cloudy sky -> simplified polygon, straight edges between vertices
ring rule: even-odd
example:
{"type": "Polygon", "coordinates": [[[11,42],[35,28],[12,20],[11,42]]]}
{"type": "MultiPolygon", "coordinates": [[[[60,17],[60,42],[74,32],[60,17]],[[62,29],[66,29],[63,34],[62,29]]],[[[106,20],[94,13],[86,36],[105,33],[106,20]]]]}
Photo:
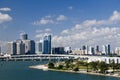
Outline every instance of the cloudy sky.
{"type": "Polygon", "coordinates": [[[40,40],[40,39],[44,34],[48,33],[52,34],[52,46],[72,46],[73,48],[80,47],[83,45],[92,45],[92,46],[96,45],[111,44],[113,48],[114,46],[119,47],[120,45],[120,0],[0,0],[0,45],[5,45],[6,40],[7,41],[12,41],[19,38],[19,34],[22,33],[26,33],[29,35],[29,39],[32,39],[36,41],[40,40]]]}

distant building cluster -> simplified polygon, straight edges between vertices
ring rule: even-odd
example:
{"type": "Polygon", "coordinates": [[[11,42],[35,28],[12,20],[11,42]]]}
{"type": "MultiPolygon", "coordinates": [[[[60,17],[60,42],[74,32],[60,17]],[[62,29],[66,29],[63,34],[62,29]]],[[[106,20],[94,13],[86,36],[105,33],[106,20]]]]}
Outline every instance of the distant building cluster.
{"type": "Polygon", "coordinates": [[[35,41],[34,40],[30,40],[28,39],[28,35],[24,33],[23,33],[21,34],[20,35],[20,39],[10,42],[8,42],[8,49],[7,53],[13,55],[18,55],[31,54],[35,54],[35,41]]]}
{"type": "Polygon", "coordinates": [[[67,47],[51,47],[51,35],[45,35],[43,38],[43,39],[38,42],[36,42],[36,53],[39,54],[69,54],[71,50],[71,48],[67,47]]]}
{"type": "Polygon", "coordinates": [[[113,51],[112,53],[110,44],[106,45],[103,45],[101,51],[98,45],[94,47],[86,45],[82,46],[82,48],[78,48],[73,50],[72,51],[73,54],[84,55],[104,55],[108,56],[112,55],[116,55],[120,56],[120,47],[118,47],[114,50],[116,51],[113,51]]]}
{"type": "Polygon", "coordinates": [[[90,46],[86,45],[82,46],[82,49],[77,49],[73,50],[74,55],[75,54],[86,55],[110,55],[111,53],[111,49],[109,44],[107,45],[103,45],[102,50],[101,52],[100,49],[98,45],[95,47],[90,46]]]}
{"type": "Polygon", "coordinates": [[[28,35],[24,33],[20,34],[20,39],[10,42],[8,42],[8,49],[7,53],[13,55],[19,55],[34,54],[68,54],[72,52],[71,47],[53,47],[52,49],[51,44],[51,35],[49,35],[49,34],[44,36],[41,40],[36,42],[33,40],[28,39],[28,35]]]}
{"type": "MultiPolygon", "coordinates": [[[[101,47],[101,51],[100,48],[98,45],[94,47],[86,45],[83,45],[82,48],[77,48],[72,50],[71,47],[61,47],[63,46],[53,47],[51,45],[51,35],[49,34],[45,35],[41,40],[36,42],[33,40],[28,39],[28,35],[24,33],[20,34],[20,39],[14,40],[16,41],[8,42],[8,52],[6,53],[13,55],[18,55],[33,54],[69,54],[84,55],[103,55],[107,56],[114,55],[120,56],[120,47],[116,47],[114,51],[112,53],[111,49],[111,45],[110,44],[106,45],[104,45],[101,47]]],[[[0,48],[0,54],[1,52],[1,46],[0,48]]]]}

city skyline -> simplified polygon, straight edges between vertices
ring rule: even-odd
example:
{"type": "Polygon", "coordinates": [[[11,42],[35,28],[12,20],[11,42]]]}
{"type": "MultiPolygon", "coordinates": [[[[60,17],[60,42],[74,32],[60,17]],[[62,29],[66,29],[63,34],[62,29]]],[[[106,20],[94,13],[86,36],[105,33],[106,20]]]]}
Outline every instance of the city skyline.
{"type": "Polygon", "coordinates": [[[52,0],[51,1],[47,0],[41,0],[31,1],[33,0],[27,1],[22,1],[12,0],[14,1],[1,0],[0,3],[0,45],[5,45],[6,42],[15,40],[16,38],[19,39],[19,34],[22,33],[28,33],[30,37],[28,38],[35,40],[35,41],[39,41],[42,36],[46,33],[48,33],[52,34],[52,43],[53,47],[56,46],[70,46],[73,48],[80,47],[83,45],[98,45],[111,44],[113,48],[116,47],[120,47],[120,20],[120,4],[119,6],[120,1],[118,0],[95,0],[91,1],[87,0],[75,0],[77,1],[70,0],[72,1],[62,0],[58,1],[52,0]]]}
{"type": "MultiPolygon", "coordinates": [[[[75,54],[90,55],[119,55],[119,51],[120,49],[119,49],[120,47],[115,47],[114,51],[112,48],[111,50],[111,45],[109,44],[100,46],[98,45],[93,46],[87,45],[80,45],[83,46],[78,48],[72,49],[71,46],[69,47],[58,46],[54,47],[51,45],[51,40],[52,38],[50,34],[48,34],[44,35],[42,39],[41,40],[36,42],[33,40],[28,39],[28,34],[24,33],[20,34],[20,39],[17,39],[13,41],[9,42],[7,42],[7,54],[17,55],[28,54],[72,54],[70,53],[75,54]]],[[[5,51],[4,53],[6,53],[5,51]]]]}

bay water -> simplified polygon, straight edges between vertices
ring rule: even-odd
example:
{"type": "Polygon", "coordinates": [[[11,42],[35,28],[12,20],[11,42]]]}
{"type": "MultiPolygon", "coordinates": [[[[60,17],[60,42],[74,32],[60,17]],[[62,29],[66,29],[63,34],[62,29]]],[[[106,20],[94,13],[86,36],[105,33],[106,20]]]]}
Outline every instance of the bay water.
{"type": "Polygon", "coordinates": [[[0,80],[120,80],[120,78],[111,77],[103,76],[94,75],[84,74],[70,73],[64,72],[48,71],[44,71],[42,70],[29,68],[29,66],[31,66],[41,64],[45,64],[48,62],[44,61],[0,61],[0,80]]]}

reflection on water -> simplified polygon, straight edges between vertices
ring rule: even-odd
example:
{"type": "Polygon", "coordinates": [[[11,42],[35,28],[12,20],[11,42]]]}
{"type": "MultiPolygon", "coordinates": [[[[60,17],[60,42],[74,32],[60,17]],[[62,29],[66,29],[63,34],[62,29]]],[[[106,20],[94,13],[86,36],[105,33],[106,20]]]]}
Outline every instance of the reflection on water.
{"type": "Polygon", "coordinates": [[[37,61],[15,61],[17,62],[13,61],[9,61],[5,62],[6,61],[1,61],[0,64],[0,80],[120,80],[120,78],[107,77],[103,76],[99,76],[84,74],[78,74],[72,73],[60,72],[48,71],[44,71],[35,69],[31,69],[27,67],[29,66],[41,64],[44,64],[48,62],[44,61],[43,62],[37,61]]]}

